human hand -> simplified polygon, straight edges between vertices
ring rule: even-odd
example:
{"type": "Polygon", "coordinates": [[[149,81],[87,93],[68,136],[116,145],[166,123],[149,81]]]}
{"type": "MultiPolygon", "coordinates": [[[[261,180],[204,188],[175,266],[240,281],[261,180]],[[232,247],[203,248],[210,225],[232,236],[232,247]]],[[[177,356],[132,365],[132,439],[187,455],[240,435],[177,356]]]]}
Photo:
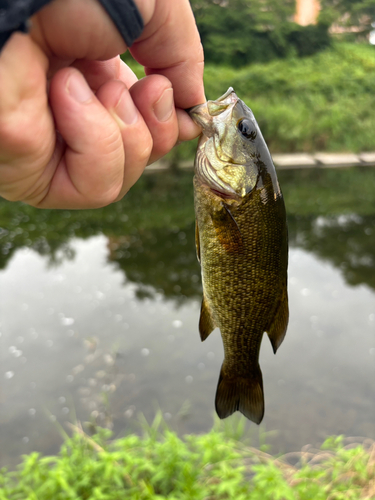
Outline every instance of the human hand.
{"type": "Polygon", "coordinates": [[[178,140],[190,140],[201,132],[183,109],[205,101],[203,87],[203,54],[197,30],[188,0],[135,0],[146,26],[142,34],[129,50],[135,59],[145,67],[146,77],[138,81],[134,74],[117,56],[126,50],[126,45],[109,17],[97,0],[54,0],[32,18],[32,29],[28,35],[15,33],[0,54],[0,196],[12,201],[19,200],[40,208],[94,208],[106,205],[121,198],[138,179],[146,166],[166,154],[178,140]]]}

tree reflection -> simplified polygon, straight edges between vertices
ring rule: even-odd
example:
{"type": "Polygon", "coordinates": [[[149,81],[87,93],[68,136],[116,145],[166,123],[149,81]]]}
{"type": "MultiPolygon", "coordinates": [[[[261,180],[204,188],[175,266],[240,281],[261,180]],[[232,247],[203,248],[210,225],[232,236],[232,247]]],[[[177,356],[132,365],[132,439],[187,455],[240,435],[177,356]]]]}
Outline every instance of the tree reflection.
{"type": "Polygon", "coordinates": [[[178,302],[182,302],[187,298],[201,298],[200,270],[195,251],[195,227],[194,223],[182,229],[160,228],[153,230],[141,231],[137,234],[125,236],[111,236],[108,243],[110,261],[115,262],[124,272],[128,280],[138,285],[137,294],[139,298],[150,295],[150,285],[156,293],[161,293],[168,299],[175,298],[178,302]]]}
{"type": "MultiPolygon", "coordinates": [[[[195,240],[192,179],[192,172],[172,173],[158,173],[143,177],[126,197],[120,202],[99,210],[70,211],[38,210],[19,203],[10,203],[0,200],[0,268],[4,269],[16,251],[21,248],[27,247],[48,258],[49,265],[57,265],[61,260],[74,258],[71,242],[73,238],[87,238],[101,233],[108,238],[108,260],[123,271],[127,280],[137,284],[137,293],[140,298],[158,293],[179,303],[191,298],[201,297],[200,272],[195,253],[195,240]]],[[[329,262],[341,271],[349,285],[366,284],[375,290],[375,211],[373,202],[375,190],[375,170],[354,170],[295,172],[281,173],[280,178],[287,205],[290,245],[300,247],[312,252],[320,259],[329,262]]]]}
{"type": "Polygon", "coordinates": [[[325,217],[321,216],[312,220],[307,218],[290,218],[289,224],[291,245],[303,248],[314,253],[320,260],[327,261],[341,271],[347,283],[352,286],[363,284],[375,289],[375,216],[342,215],[325,217]]]}

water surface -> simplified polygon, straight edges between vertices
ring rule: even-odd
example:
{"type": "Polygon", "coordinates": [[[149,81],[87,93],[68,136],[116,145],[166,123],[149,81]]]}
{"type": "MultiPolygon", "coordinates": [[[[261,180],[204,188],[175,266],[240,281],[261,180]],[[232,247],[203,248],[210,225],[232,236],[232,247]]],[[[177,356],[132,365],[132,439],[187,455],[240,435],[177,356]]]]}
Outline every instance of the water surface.
{"type": "MultiPolygon", "coordinates": [[[[199,268],[195,258],[191,179],[190,172],[176,177],[163,173],[150,176],[137,186],[122,203],[97,211],[69,212],[37,211],[28,207],[3,202],[0,208],[1,244],[0,431],[0,465],[14,466],[19,460],[19,455],[35,450],[45,453],[56,453],[61,442],[60,426],[67,431],[66,422],[85,422],[88,433],[98,425],[111,427],[116,435],[138,429],[139,412],[150,420],[160,408],[169,424],[181,434],[208,431],[213,423],[215,390],[223,356],[221,339],[218,329],[202,344],[197,329],[201,295],[199,268]]],[[[375,438],[375,211],[372,203],[350,203],[357,193],[347,192],[348,203],[343,209],[340,186],[361,175],[375,185],[375,172],[336,171],[336,183],[322,201],[316,202],[327,180],[322,177],[310,178],[302,171],[280,175],[288,209],[291,247],[289,273],[290,323],[285,341],[275,357],[265,336],[260,359],[264,380],[266,411],[261,428],[274,452],[297,450],[307,443],[318,445],[330,434],[358,435],[375,438]],[[308,186],[311,198],[305,196],[308,186]]],[[[258,439],[258,427],[249,423],[255,445],[258,439]]]]}

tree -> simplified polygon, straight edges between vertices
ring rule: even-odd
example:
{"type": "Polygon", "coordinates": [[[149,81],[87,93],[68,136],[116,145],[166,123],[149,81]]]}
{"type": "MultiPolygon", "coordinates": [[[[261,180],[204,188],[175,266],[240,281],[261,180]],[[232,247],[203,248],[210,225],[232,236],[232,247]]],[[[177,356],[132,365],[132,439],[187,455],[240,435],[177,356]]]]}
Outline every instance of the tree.
{"type": "Polygon", "coordinates": [[[286,50],[284,33],[286,25],[293,14],[295,7],[295,0],[286,0],[282,2],[275,0],[191,0],[197,23],[205,50],[206,59],[218,63],[239,65],[255,61],[269,60],[275,57],[284,55],[286,50]]]}
{"type": "Polygon", "coordinates": [[[191,0],[205,52],[206,61],[227,65],[238,66],[254,62],[263,62],[293,54],[301,55],[309,55],[326,46],[329,42],[327,26],[319,25],[319,28],[311,27],[304,28],[297,25],[292,21],[296,6],[294,0],[191,0]]]}

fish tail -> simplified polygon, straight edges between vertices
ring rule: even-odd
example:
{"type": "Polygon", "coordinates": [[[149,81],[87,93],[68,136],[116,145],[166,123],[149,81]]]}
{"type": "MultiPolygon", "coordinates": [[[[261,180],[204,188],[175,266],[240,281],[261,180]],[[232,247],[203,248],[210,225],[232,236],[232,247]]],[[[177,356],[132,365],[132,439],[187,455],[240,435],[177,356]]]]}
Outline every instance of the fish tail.
{"type": "Polygon", "coordinates": [[[262,375],[259,365],[250,373],[248,377],[234,377],[227,373],[225,369],[225,359],[221,369],[216,393],[215,404],[217,414],[222,419],[226,418],[236,411],[239,411],[250,420],[258,424],[262,421],[264,413],[264,401],[262,375]]]}

